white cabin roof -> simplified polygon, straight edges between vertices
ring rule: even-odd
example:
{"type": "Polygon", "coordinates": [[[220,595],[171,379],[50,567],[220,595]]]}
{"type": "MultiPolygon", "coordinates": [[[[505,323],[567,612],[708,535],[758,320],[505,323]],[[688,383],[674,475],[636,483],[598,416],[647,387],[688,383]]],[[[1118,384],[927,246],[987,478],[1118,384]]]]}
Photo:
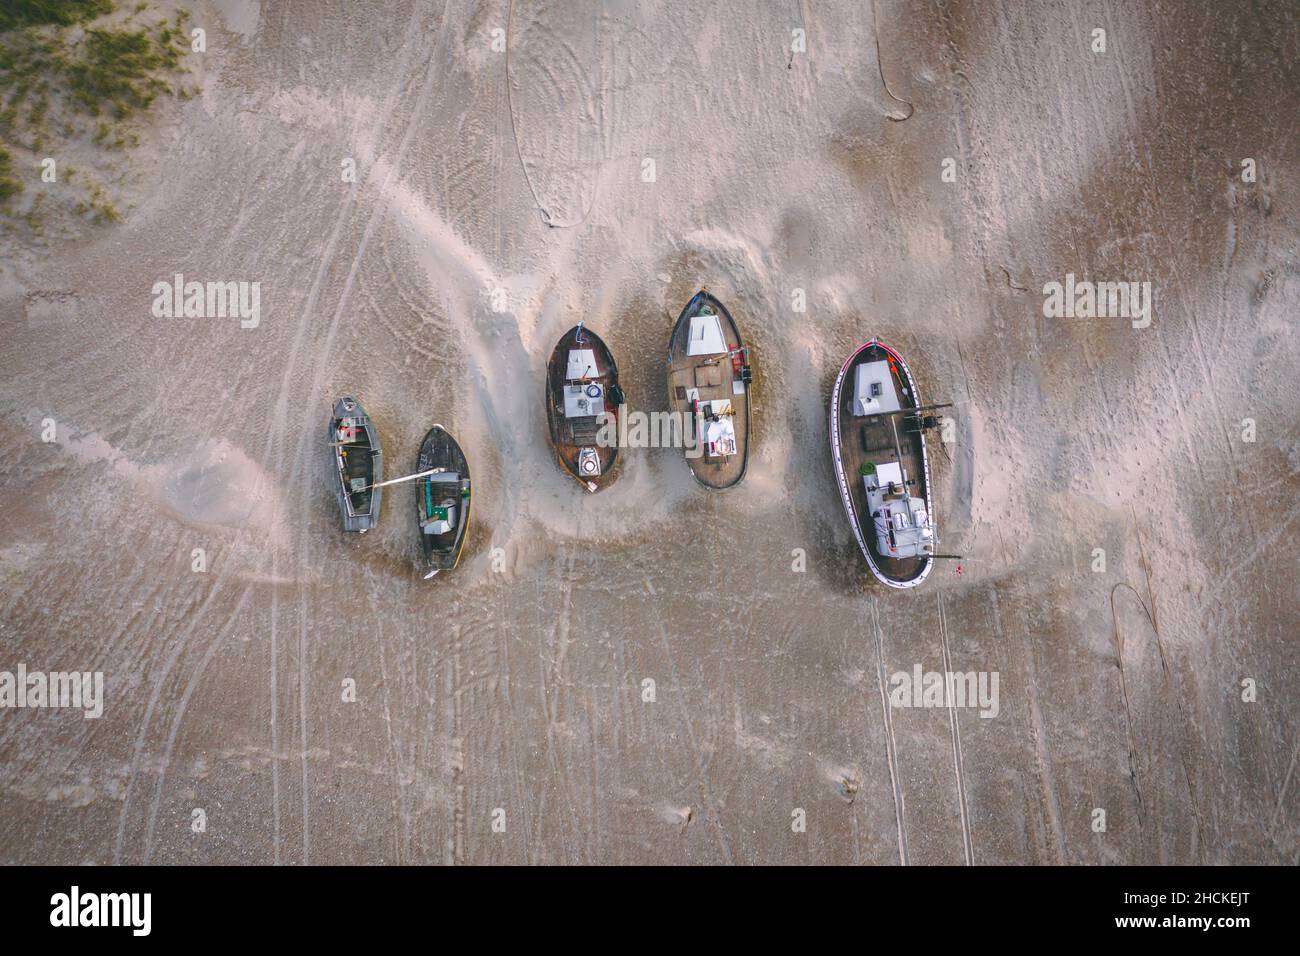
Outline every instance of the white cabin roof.
{"type": "Polygon", "coordinates": [[[893,382],[893,377],[887,361],[881,360],[863,363],[856,368],[854,386],[853,410],[854,416],[864,416],[900,410],[901,406],[893,382]]]}
{"type": "Polygon", "coordinates": [[[898,462],[886,462],[878,464],[876,473],[879,485],[887,487],[891,481],[901,487],[903,484],[903,475],[901,467],[898,462]]]}
{"type": "Polygon", "coordinates": [[[718,315],[697,315],[690,319],[689,337],[687,354],[691,356],[700,355],[708,355],[725,353],[727,349],[718,315]]]}
{"type": "Polygon", "coordinates": [[[566,380],[577,380],[587,377],[592,377],[596,375],[597,371],[595,355],[593,349],[571,349],[568,353],[566,376],[566,380]]]}

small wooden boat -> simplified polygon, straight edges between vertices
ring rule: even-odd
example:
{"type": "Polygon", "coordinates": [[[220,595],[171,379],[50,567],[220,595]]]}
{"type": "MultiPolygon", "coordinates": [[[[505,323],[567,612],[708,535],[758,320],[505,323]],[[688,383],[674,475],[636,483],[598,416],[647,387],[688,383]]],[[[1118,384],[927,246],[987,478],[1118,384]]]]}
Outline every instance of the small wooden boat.
{"type": "Polygon", "coordinates": [[[594,493],[611,474],[617,455],[617,413],[624,397],[618,385],[618,370],[611,352],[602,340],[580,324],[560,337],[548,363],[546,394],[548,433],[553,450],[564,468],[594,493]]]}
{"type": "Polygon", "coordinates": [[[669,406],[682,426],[687,462],[696,479],[708,489],[724,489],[737,485],[746,473],[750,432],[749,388],[753,379],[747,349],[743,346],[736,324],[724,306],[703,289],[692,298],[678,318],[670,338],[667,379],[669,406]]]}
{"type": "Polygon", "coordinates": [[[416,466],[416,498],[417,518],[422,547],[425,578],[432,578],[441,571],[454,569],[463,551],[470,519],[471,489],[469,466],[458,444],[441,425],[435,424],[425,437],[419,449],[416,466]]]}
{"type": "Polygon", "coordinates": [[[830,406],[830,432],[834,469],[844,507],[859,546],[875,578],[892,588],[911,588],[923,583],[933,566],[937,539],[925,431],[939,422],[924,412],[951,404],[922,406],[916,384],[905,361],[895,350],[874,339],[857,349],[842,366],[834,385],[830,406]]]}
{"type": "Polygon", "coordinates": [[[337,495],[345,531],[364,532],[375,527],[379,520],[382,489],[373,487],[382,479],[382,454],[377,430],[359,402],[349,396],[335,401],[328,428],[328,439],[335,467],[337,495]]]}

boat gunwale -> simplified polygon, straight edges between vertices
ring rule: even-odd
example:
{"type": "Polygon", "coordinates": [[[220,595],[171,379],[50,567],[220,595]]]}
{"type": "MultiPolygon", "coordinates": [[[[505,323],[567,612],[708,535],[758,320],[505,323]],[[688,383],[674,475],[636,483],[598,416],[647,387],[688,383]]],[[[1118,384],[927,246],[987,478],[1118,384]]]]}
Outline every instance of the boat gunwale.
{"type": "MultiPolygon", "coordinates": [[[[840,412],[842,388],[846,374],[862,353],[873,346],[881,348],[896,360],[908,384],[913,408],[920,408],[920,396],[909,366],[899,353],[878,339],[874,337],[853,352],[843,364],[835,380],[830,403],[830,431],[833,463],[840,495],[860,550],[877,580],[894,589],[910,589],[924,583],[934,565],[933,555],[927,554],[921,567],[912,578],[900,579],[888,575],[878,566],[864,537],[844,471],[840,435],[840,412]]],[[[924,433],[918,435],[920,442],[925,484],[924,496],[932,527],[937,532],[937,522],[933,506],[929,460],[924,433]]]]}

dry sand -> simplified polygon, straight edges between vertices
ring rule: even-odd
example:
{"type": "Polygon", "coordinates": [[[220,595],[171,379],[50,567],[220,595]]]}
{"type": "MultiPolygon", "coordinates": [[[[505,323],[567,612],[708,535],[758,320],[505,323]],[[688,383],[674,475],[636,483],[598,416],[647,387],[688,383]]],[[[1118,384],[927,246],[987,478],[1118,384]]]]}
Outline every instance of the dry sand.
{"type": "Polygon", "coordinates": [[[0,862],[447,863],[1295,863],[1300,852],[1297,752],[1300,295],[1300,17],[1293,3],[892,3],[790,2],[427,3],[223,0],[192,7],[209,52],[190,57],[199,96],[159,106],[112,187],[125,221],[2,240],[0,670],[103,670],[107,700],[99,721],[64,710],[0,710],[0,862]],[[633,407],[665,409],[661,372],[672,318],[702,284],[726,301],[756,354],[755,444],[743,486],[707,495],[673,451],[626,450],[614,485],[589,497],[550,460],[541,397],[549,347],[582,318],[615,350],[633,407]],[[874,334],[906,354],[928,400],[955,400],[956,440],[936,453],[937,512],[944,549],[967,555],[960,577],[947,562],[914,594],[873,584],[846,528],[829,464],[825,404],[842,358],[874,334]],[[340,532],[323,433],[331,399],[355,394],[378,422],[390,475],[408,466],[434,420],[451,427],[472,460],[477,484],[470,547],[455,574],[419,580],[409,486],[388,490],[381,528],[360,538],[340,532]],[[1000,713],[883,707],[888,675],[917,666],[1000,673],[1000,713]],[[1066,277],[1152,282],[1154,322],[1043,318],[1043,285],[1066,277]],[[153,318],[151,286],[179,272],[192,279],[260,282],[262,320],[153,318]],[[807,52],[790,54],[794,28],[807,30],[807,52]]]}

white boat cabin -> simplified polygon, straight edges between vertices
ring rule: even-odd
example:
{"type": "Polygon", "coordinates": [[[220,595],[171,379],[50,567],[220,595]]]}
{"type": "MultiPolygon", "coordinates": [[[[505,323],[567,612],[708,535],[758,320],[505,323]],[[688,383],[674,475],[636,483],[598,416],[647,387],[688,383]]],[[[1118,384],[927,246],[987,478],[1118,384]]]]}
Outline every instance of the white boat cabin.
{"type": "Polygon", "coordinates": [[[597,368],[594,350],[582,348],[569,349],[567,358],[566,381],[581,381],[595,376],[597,368]]]}
{"type": "Polygon", "coordinates": [[[728,351],[719,316],[711,314],[702,314],[691,317],[687,352],[688,356],[724,354],[728,351]]]}
{"type": "Polygon", "coordinates": [[[865,416],[901,410],[901,406],[894,384],[894,377],[886,360],[860,363],[855,372],[853,410],[854,416],[865,416]]]}
{"type": "Polygon", "coordinates": [[[604,413],[604,387],[595,381],[584,384],[565,384],[564,389],[564,409],[566,418],[571,419],[598,416],[604,413]]]}
{"type": "Polygon", "coordinates": [[[576,348],[568,351],[564,391],[564,412],[567,419],[594,417],[604,413],[604,386],[598,382],[588,380],[597,374],[595,354],[592,349],[576,348]]]}
{"type": "Polygon", "coordinates": [[[874,465],[873,469],[862,476],[870,515],[873,521],[878,553],[884,556],[902,559],[921,556],[933,551],[933,531],[924,499],[908,494],[905,474],[897,460],[874,465]]]}
{"type": "Polygon", "coordinates": [[[600,458],[594,445],[600,416],[605,415],[605,386],[600,382],[590,380],[598,374],[594,350],[585,348],[572,348],[567,355],[565,382],[563,386],[563,409],[571,442],[579,447],[577,466],[582,478],[598,478],[601,474],[600,458]]]}

